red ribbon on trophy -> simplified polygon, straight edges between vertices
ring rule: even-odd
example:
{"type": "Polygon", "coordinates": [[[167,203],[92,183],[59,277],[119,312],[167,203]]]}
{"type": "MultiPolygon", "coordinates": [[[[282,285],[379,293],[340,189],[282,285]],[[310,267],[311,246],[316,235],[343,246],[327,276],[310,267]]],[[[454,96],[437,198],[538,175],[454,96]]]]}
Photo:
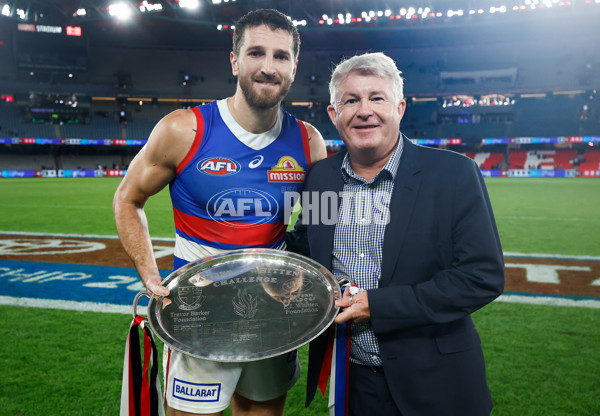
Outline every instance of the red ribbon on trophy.
{"type": "Polygon", "coordinates": [[[160,380],[158,372],[159,367],[156,346],[149,328],[144,325],[144,317],[136,315],[131,324],[126,344],[124,360],[123,377],[121,399],[120,416],[164,416],[160,380]],[[144,337],[143,345],[144,353],[143,367],[141,359],[139,328],[143,329],[144,337]]]}
{"type": "Polygon", "coordinates": [[[328,378],[330,383],[328,407],[330,408],[330,416],[346,416],[349,414],[348,397],[350,354],[351,329],[351,320],[343,324],[334,324],[328,331],[328,336],[327,347],[319,376],[318,385],[324,397],[327,386],[328,378]]]}

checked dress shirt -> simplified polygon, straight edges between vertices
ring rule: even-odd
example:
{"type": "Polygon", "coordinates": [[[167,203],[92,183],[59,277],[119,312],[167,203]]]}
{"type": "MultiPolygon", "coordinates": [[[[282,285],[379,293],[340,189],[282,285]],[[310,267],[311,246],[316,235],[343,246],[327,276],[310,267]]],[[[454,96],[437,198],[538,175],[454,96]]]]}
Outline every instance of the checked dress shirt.
{"type": "MultiPolygon", "coordinates": [[[[344,184],[334,236],[332,270],[335,277],[348,276],[352,278],[357,286],[366,290],[377,288],[381,274],[383,242],[385,227],[389,221],[389,209],[395,176],[401,159],[403,144],[401,138],[392,155],[380,172],[368,182],[353,171],[348,153],[344,158],[341,168],[344,184]]],[[[352,323],[352,334],[350,360],[355,363],[372,366],[381,366],[378,342],[371,328],[370,321],[352,323]]]]}

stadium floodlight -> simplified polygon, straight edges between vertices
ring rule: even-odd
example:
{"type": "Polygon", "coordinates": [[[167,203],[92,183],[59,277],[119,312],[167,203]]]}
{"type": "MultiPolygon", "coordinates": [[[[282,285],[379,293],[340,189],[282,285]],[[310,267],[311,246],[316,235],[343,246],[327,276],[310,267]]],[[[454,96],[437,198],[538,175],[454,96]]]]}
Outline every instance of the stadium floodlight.
{"type": "Polygon", "coordinates": [[[161,11],[163,9],[162,4],[158,3],[150,3],[146,0],[145,0],[139,3],[139,9],[142,13],[145,12],[161,11]]]}
{"type": "Polygon", "coordinates": [[[16,13],[22,20],[26,20],[27,18],[25,10],[21,9],[16,9],[16,13]]]}
{"type": "Polygon", "coordinates": [[[198,0],[180,0],[179,3],[180,8],[183,8],[194,9],[198,8],[200,4],[198,0]]]}
{"type": "Polygon", "coordinates": [[[115,3],[108,6],[108,10],[110,15],[118,19],[125,20],[129,19],[133,13],[131,8],[125,3],[119,2],[120,3],[115,3]]]}
{"type": "Polygon", "coordinates": [[[10,16],[11,12],[10,7],[8,4],[4,4],[1,11],[2,15],[6,16],[10,16]]]}
{"type": "Polygon", "coordinates": [[[85,16],[87,13],[85,8],[78,8],[74,14],[76,16],[85,16]]]}

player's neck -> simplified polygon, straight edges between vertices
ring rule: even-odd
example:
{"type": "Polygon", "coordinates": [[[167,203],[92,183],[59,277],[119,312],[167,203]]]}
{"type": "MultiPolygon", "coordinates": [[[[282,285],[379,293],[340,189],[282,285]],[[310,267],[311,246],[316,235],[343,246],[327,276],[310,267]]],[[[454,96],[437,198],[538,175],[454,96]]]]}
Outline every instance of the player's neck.
{"type": "Polygon", "coordinates": [[[275,124],[278,116],[279,106],[266,109],[260,109],[250,106],[239,89],[238,90],[235,95],[227,99],[227,104],[232,116],[239,125],[247,131],[256,134],[262,133],[271,129],[275,124]]]}

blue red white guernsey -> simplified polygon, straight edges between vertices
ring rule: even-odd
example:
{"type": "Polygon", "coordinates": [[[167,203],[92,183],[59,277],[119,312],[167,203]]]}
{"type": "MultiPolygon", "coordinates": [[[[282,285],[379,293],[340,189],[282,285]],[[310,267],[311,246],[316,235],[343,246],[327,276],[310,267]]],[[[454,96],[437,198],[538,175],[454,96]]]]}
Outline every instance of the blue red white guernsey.
{"type": "Polygon", "coordinates": [[[279,110],[277,121],[272,129],[262,134],[248,133],[235,121],[228,108],[226,99],[193,108],[197,121],[197,133],[191,149],[177,168],[176,178],[169,185],[175,220],[176,238],[174,270],[186,263],[221,251],[245,248],[282,248],[286,229],[284,214],[291,212],[291,193],[300,191],[310,165],[310,155],[307,131],[303,123],[283,110],[279,110]]]}

